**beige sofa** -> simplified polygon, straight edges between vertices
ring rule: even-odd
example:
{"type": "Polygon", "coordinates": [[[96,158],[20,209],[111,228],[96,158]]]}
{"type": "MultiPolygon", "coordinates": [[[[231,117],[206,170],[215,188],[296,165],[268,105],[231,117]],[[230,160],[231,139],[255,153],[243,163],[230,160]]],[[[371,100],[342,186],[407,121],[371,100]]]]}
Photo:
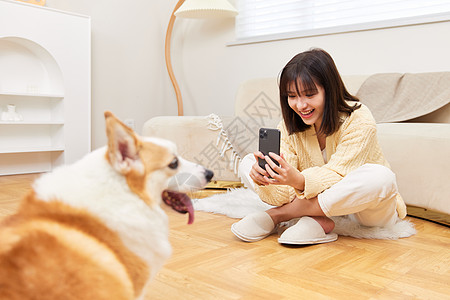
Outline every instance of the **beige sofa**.
{"type": "MultiPolygon", "coordinates": [[[[239,88],[236,95],[234,116],[168,116],[151,118],[144,125],[142,135],[157,136],[172,140],[178,145],[180,155],[188,159],[201,163],[214,171],[216,183],[223,186],[231,182],[240,182],[235,170],[242,156],[257,149],[257,128],[262,127],[275,127],[281,118],[279,103],[277,82],[275,78],[262,78],[245,81],[239,88]]],[[[399,189],[408,206],[408,213],[419,214],[426,212],[437,212],[439,220],[447,223],[450,210],[450,99],[447,99],[445,104],[437,110],[420,117],[403,122],[378,123],[378,134],[382,148],[393,170],[397,175],[399,189]]],[[[369,76],[343,76],[344,82],[350,93],[357,94],[361,86],[369,76]]]]}

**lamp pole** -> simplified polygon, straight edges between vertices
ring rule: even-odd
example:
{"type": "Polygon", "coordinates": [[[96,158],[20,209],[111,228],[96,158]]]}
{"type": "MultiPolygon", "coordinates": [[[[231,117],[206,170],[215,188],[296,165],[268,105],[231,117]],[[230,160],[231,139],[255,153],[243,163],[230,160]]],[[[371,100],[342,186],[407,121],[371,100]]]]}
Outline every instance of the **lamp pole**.
{"type": "Polygon", "coordinates": [[[166,34],[165,45],[165,60],[168,73],[173,86],[175,91],[177,101],[178,113],[179,117],[184,115],[182,98],[180,89],[175,77],[172,66],[170,50],[172,32],[175,20],[175,13],[178,9],[186,0],[179,0],[174,9],[171,15],[168,26],[166,34]]]}
{"type": "Polygon", "coordinates": [[[175,77],[172,66],[170,49],[171,45],[171,37],[176,16],[186,18],[208,18],[212,17],[214,18],[233,17],[237,15],[237,10],[226,0],[209,0],[205,2],[205,0],[179,0],[176,5],[171,15],[166,33],[165,46],[165,56],[166,66],[176,95],[178,108],[178,116],[184,116],[181,92],[175,77]]]}

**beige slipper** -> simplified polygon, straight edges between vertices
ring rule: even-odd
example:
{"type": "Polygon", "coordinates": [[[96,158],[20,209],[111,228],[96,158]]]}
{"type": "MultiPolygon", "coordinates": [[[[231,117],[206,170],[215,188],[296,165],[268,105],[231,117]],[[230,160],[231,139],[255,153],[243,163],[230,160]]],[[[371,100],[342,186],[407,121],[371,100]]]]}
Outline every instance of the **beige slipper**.
{"type": "Polygon", "coordinates": [[[231,229],[232,233],[236,235],[240,239],[247,242],[255,242],[263,239],[270,235],[276,231],[277,226],[275,226],[271,217],[265,212],[257,212],[248,215],[236,223],[232,224],[231,229]]]}
{"type": "Polygon", "coordinates": [[[278,240],[279,243],[284,244],[298,245],[311,244],[325,243],[330,242],[337,240],[338,236],[337,234],[332,232],[327,234],[324,231],[321,225],[317,221],[310,217],[307,216],[300,218],[298,222],[294,225],[286,229],[281,235],[278,240]]]}

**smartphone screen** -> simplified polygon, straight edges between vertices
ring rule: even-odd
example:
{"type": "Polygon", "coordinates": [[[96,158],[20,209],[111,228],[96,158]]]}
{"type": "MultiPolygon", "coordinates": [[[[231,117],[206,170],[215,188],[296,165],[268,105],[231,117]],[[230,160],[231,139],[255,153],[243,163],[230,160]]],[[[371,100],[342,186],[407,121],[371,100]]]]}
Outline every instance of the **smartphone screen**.
{"type": "MultiPolygon", "coordinates": [[[[280,156],[280,138],[281,134],[278,129],[268,128],[259,128],[259,151],[266,155],[267,155],[271,152],[275,153],[280,156]]],[[[260,167],[264,169],[266,164],[267,164],[266,160],[258,158],[258,162],[260,167]]],[[[279,165],[275,160],[274,162],[279,165]]]]}

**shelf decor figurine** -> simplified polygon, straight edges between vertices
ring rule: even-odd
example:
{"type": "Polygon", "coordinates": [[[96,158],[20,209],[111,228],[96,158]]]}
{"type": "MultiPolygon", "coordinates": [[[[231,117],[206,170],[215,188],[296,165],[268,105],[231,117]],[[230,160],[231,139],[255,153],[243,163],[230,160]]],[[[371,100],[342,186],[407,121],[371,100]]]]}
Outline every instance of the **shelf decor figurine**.
{"type": "Polygon", "coordinates": [[[16,106],[13,104],[8,104],[7,107],[7,111],[3,112],[1,116],[1,120],[4,121],[12,121],[14,122],[23,121],[23,116],[16,112],[16,106]]]}

